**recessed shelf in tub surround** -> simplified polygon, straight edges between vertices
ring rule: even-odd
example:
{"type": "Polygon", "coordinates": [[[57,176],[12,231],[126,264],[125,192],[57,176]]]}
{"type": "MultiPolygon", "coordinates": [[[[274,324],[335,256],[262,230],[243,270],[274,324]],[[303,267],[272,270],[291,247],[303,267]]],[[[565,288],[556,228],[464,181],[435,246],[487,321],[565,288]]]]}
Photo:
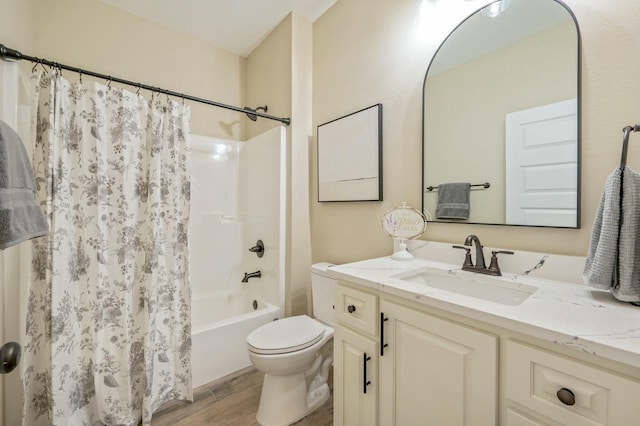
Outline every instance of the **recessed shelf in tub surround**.
{"type": "MultiPolygon", "coordinates": [[[[539,271],[555,263],[554,268],[561,270],[560,264],[566,262],[574,268],[579,259],[565,256],[548,255],[544,266],[527,275],[510,273],[503,268],[503,276],[498,278],[482,278],[499,280],[514,285],[532,286],[538,288],[523,301],[515,306],[498,303],[401,279],[410,272],[432,268],[464,278],[465,273],[471,279],[478,275],[460,270],[462,262],[456,264],[419,258],[406,262],[393,261],[389,256],[330,267],[330,273],[334,278],[416,302],[511,331],[636,367],[640,366],[640,308],[616,300],[609,292],[596,290],[586,285],[536,277],[539,271]]],[[[531,259],[543,258],[544,254],[522,253],[529,264],[531,259]]],[[[452,250],[449,244],[443,244],[441,250],[452,250]]],[[[580,275],[581,269],[574,274],[580,275]]]]}

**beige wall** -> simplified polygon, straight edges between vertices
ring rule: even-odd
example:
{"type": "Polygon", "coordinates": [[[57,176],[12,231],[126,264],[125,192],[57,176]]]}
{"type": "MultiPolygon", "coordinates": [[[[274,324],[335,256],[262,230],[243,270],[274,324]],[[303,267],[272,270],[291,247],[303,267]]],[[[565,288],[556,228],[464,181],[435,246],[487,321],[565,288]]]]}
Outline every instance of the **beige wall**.
{"type": "Polygon", "coordinates": [[[313,113],[314,139],[311,151],[311,220],[313,261],[345,262],[390,254],[393,242],[382,231],[381,218],[385,211],[406,201],[409,205],[418,206],[420,202],[421,170],[421,111],[423,78],[430,59],[424,54],[424,45],[413,37],[412,26],[415,0],[392,1],[380,0],[338,0],[314,25],[313,113]],[[318,203],[317,158],[316,129],[318,125],[377,103],[383,103],[383,202],[342,202],[318,203]]]}
{"type": "Polygon", "coordinates": [[[0,43],[11,48],[17,48],[18,45],[23,49],[30,51],[33,47],[33,30],[34,24],[31,18],[35,9],[33,0],[3,0],[2,5],[2,25],[0,25],[0,43]]]}
{"type": "MultiPolygon", "coordinates": [[[[260,45],[253,50],[246,60],[246,105],[253,108],[268,105],[267,113],[281,117],[290,117],[291,111],[291,87],[292,69],[291,65],[292,45],[292,15],[289,15],[266,37],[260,45]]],[[[247,126],[247,139],[255,136],[280,124],[280,122],[259,118],[247,126]]]]}
{"type": "MultiPolygon", "coordinates": [[[[384,211],[405,201],[414,206],[420,205],[422,79],[438,40],[473,9],[489,2],[438,2],[438,20],[450,26],[422,45],[414,37],[412,23],[415,2],[411,0],[389,2],[384,0],[340,0],[314,24],[314,126],[376,102],[384,104],[384,201],[376,203],[317,203],[317,173],[314,166],[311,185],[312,249],[313,261],[326,260],[341,263],[390,253],[393,244],[380,228],[380,216],[384,211]]],[[[477,233],[485,245],[575,255],[586,254],[595,213],[606,176],[618,165],[620,152],[622,127],[640,121],[640,87],[637,83],[640,69],[640,44],[637,24],[640,20],[640,4],[634,0],[603,1],[597,0],[565,0],[578,19],[582,41],[582,230],[431,223],[422,239],[461,243],[468,234],[477,233]]],[[[640,167],[640,149],[632,141],[629,152],[630,166],[640,167]]],[[[312,165],[315,160],[315,143],[312,152],[312,165]]],[[[640,135],[631,138],[640,143],[640,135]]]]}
{"type": "MultiPolygon", "coordinates": [[[[287,132],[287,173],[289,177],[287,187],[287,258],[285,311],[288,316],[310,312],[309,293],[310,281],[311,248],[309,226],[309,151],[308,147],[311,138],[312,46],[312,24],[297,14],[290,14],[247,58],[246,72],[247,104],[252,107],[268,104],[268,113],[283,117],[291,117],[292,121],[287,132]]],[[[281,123],[258,118],[257,122],[246,127],[249,138],[281,123]]]]}
{"type": "MultiPolygon", "coordinates": [[[[428,123],[425,129],[425,186],[449,182],[468,182],[475,184],[490,182],[491,190],[480,189],[471,191],[470,198],[471,207],[468,222],[485,223],[506,223],[505,202],[505,114],[576,97],[576,30],[573,21],[568,21],[503,48],[429,77],[425,91],[425,118],[428,123]],[[505,64],[497,73],[496,64],[505,64]],[[573,75],[566,70],[574,70],[573,75]]],[[[435,217],[438,195],[437,191],[425,192],[425,209],[435,217]]]]}
{"type": "MultiPolygon", "coordinates": [[[[244,59],[236,55],[155,24],[120,11],[96,0],[59,0],[55,1],[9,0],[3,2],[3,24],[0,28],[0,42],[28,54],[83,68],[228,104],[239,106],[244,103],[244,59]]],[[[242,116],[238,113],[192,102],[192,129],[194,133],[238,139],[243,139],[242,116]]],[[[74,73],[66,72],[65,76],[70,79],[77,78],[74,73]]]]}

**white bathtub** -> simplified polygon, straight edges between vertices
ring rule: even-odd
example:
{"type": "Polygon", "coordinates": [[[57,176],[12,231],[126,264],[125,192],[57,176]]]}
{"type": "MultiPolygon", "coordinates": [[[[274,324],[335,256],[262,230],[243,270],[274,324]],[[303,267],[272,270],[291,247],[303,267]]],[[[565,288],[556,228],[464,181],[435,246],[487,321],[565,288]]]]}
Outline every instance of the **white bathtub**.
{"type": "Polygon", "coordinates": [[[192,295],[192,367],[193,387],[195,388],[252,365],[248,355],[246,340],[247,335],[256,328],[279,317],[280,313],[278,308],[248,295],[240,293],[222,293],[224,294],[192,295]],[[253,309],[255,300],[257,308],[253,309]]]}

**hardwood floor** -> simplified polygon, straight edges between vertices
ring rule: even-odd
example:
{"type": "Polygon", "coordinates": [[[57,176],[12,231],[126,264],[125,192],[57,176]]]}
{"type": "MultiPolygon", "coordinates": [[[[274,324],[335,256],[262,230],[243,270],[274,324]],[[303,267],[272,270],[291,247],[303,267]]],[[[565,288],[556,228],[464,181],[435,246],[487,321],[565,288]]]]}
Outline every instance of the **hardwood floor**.
{"type": "MultiPolygon", "coordinates": [[[[255,418],[258,407],[263,378],[263,374],[251,367],[240,372],[203,386],[194,390],[194,403],[175,401],[165,404],[152,418],[152,426],[198,426],[202,425],[231,426],[259,426],[255,418]]],[[[333,422],[333,401],[331,397],[325,404],[306,417],[295,423],[296,426],[331,426],[333,422]]],[[[332,373],[328,379],[332,384],[332,373]]]]}

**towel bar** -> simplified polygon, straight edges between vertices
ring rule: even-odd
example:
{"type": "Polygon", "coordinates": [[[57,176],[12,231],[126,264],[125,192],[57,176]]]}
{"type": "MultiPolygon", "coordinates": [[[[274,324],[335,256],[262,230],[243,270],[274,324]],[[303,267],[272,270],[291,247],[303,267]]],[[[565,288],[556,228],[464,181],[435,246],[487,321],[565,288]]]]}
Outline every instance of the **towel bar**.
{"type": "Polygon", "coordinates": [[[618,168],[623,169],[626,165],[627,154],[628,148],[628,144],[629,134],[633,131],[640,131],[640,124],[637,124],[633,126],[627,126],[623,128],[623,144],[621,158],[620,167],[618,168]]]}
{"type": "MultiPolygon", "coordinates": [[[[490,183],[488,182],[484,182],[486,183],[478,184],[473,184],[469,186],[474,187],[482,187],[485,189],[486,189],[490,187],[490,183]]],[[[430,192],[436,189],[438,189],[438,186],[427,186],[425,190],[430,192]]]]}

